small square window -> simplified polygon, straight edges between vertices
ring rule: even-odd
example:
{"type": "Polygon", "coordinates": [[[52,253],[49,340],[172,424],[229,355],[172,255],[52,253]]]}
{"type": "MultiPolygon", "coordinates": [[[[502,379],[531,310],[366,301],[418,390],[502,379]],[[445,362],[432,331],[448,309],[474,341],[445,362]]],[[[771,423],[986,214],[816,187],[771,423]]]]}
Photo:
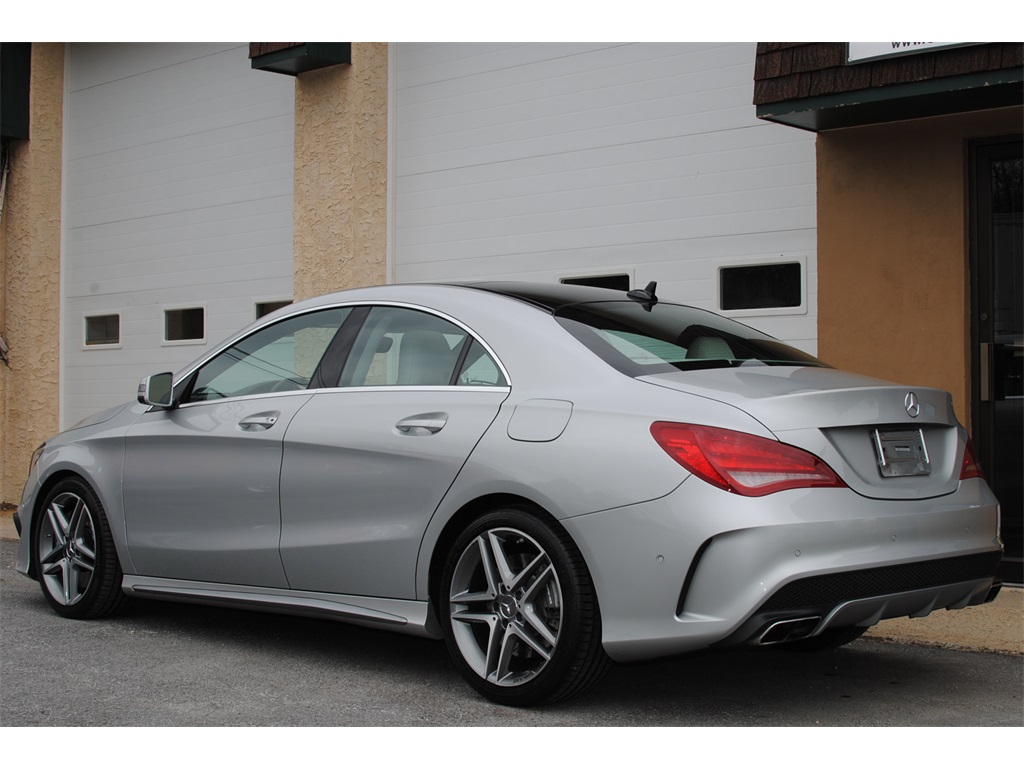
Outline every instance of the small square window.
{"type": "Polygon", "coordinates": [[[201,341],[205,339],[205,312],[202,307],[165,310],[165,325],[164,340],[168,342],[181,341],[201,341]]]}
{"type": "Polygon", "coordinates": [[[751,265],[742,265],[720,268],[720,310],[750,310],[800,307],[803,300],[801,263],[797,262],[751,265]]]}
{"type": "Polygon", "coordinates": [[[277,310],[292,304],[292,301],[288,300],[282,300],[280,301],[274,301],[260,302],[256,303],[256,320],[260,319],[268,315],[277,310]]]}
{"type": "Polygon", "coordinates": [[[116,345],[120,343],[120,315],[116,314],[89,316],[85,317],[85,346],[91,346],[116,345]]]}

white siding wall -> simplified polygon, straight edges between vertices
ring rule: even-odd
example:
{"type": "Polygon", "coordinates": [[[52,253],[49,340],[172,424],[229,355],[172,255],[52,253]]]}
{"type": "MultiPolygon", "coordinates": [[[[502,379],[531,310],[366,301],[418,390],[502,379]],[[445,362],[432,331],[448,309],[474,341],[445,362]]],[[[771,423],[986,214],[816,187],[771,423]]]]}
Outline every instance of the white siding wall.
{"type": "Polygon", "coordinates": [[[98,410],[133,398],[140,376],[181,367],[213,343],[254,319],[254,301],[290,298],[292,291],[292,214],[294,110],[294,79],[250,69],[246,44],[74,44],[70,46],[66,136],[65,185],[63,425],[70,425],[98,410]],[[163,345],[164,307],[205,306],[207,344],[163,345]],[[121,346],[115,349],[83,348],[83,317],[103,313],[121,314],[121,346]]]}
{"type": "Polygon", "coordinates": [[[807,302],[802,312],[748,316],[742,320],[814,353],[816,346],[815,160],[813,135],[757,120],[752,102],[755,45],[751,44],[398,44],[393,59],[393,217],[390,248],[392,276],[397,281],[497,278],[555,281],[566,276],[628,271],[637,287],[657,279],[660,296],[716,309],[718,266],[739,261],[798,257],[806,264],[807,302]]]}

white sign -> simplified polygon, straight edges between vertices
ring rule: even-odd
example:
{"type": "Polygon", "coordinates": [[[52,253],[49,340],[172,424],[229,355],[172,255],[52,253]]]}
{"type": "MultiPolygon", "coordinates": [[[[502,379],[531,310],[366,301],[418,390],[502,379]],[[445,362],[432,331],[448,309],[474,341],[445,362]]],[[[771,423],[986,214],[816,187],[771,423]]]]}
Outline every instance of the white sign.
{"type": "Polygon", "coordinates": [[[916,53],[920,51],[969,45],[974,43],[926,42],[849,42],[847,62],[849,63],[916,53]]]}

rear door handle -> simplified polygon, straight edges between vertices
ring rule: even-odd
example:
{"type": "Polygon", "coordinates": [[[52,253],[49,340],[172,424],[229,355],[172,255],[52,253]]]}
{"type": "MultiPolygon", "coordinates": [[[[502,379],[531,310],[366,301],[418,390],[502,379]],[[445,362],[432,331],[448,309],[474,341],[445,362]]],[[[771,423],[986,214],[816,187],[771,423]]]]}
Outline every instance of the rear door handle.
{"type": "Polygon", "coordinates": [[[419,414],[401,420],[395,425],[397,430],[404,434],[412,435],[433,434],[439,432],[447,423],[448,414],[438,412],[434,413],[419,414]]]}
{"type": "Polygon", "coordinates": [[[267,413],[255,414],[246,418],[239,422],[239,427],[244,431],[256,431],[267,430],[273,427],[278,421],[280,415],[278,411],[271,413],[267,413]]]}

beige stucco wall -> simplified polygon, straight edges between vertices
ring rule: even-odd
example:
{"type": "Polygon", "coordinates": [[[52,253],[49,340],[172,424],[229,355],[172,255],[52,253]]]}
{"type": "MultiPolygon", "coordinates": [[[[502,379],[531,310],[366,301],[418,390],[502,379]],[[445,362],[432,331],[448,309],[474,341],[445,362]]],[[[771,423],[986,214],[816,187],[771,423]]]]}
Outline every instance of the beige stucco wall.
{"type": "Polygon", "coordinates": [[[388,104],[388,45],[381,43],[352,43],[352,64],[335,66],[297,76],[295,96],[294,293],[296,301],[335,290],[386,283],[388,104]]]}
{"type": "Polygon", "coordinates": [[[838,367],[904,383],[940,387],[951,392],[959,419],[970,423],[970,293],[967,157],[969,139],[1020,133],[1024,118],[1022,109],[1006,109],[819,133],[817,141],[818,309],[818,353],[823,359],[838,367]]]}
{"type": "MultiPolygon", "coordinates": [[[[31,450],[58,430],[61,198],[64,44],[33,45],[31,96],[31,139],[14,144],[0,240],[0,275],[4,280],[0,299],[0,329],[11,347],[11,369],[0,366],[0,503],[11,504],[18,502],[31,450]]],[[[388,73],[388,45],[380,43],[353,43],[351,66],[337,66],[299,76],[296,82],[295,113],[294,259],[296,300],[334,290],[386,282],[388,73]]]]}
{"type": "Polygon", "coordinates": [[[59,422],[59,350],[60,274],[64,44],[33,44],[31,62],[30,139],[12,144],[10,173],[0,238],[4,295],[0,307],[3,334],[10,346],[10,369],[0,365],[0,503],[17,504],[27,472],[29,457],[36,446],[57,431],[59,422]]]}

